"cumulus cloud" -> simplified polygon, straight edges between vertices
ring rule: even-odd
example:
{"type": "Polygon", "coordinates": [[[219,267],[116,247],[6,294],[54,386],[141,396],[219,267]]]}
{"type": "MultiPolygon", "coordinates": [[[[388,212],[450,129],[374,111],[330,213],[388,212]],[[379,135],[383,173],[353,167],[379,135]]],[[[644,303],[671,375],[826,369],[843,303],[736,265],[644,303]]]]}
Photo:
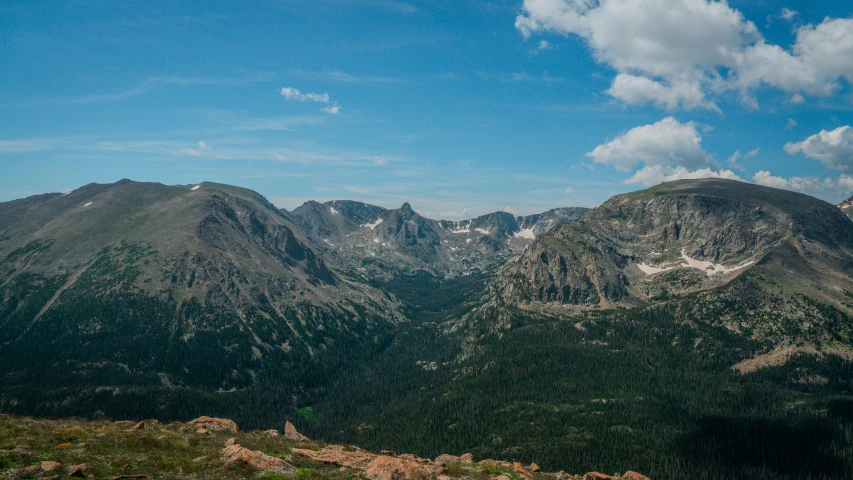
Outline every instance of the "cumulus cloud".
{"type": "Polygon", "coordinates": [[[600,145],[586,155],[596,163],[613,167],[619,171],[629,171],[640,163],[650,166],[657,165],[677,165],[691,168],[704,167],[714,167],[715,163],[711,157],[703,148],[701,144],[702,139],[694,122],[682,123],[672,117],[668,117],[656,123],[633,128],[609,142],[600,145]]]}
{"type": "Polygon", "coordinates": [[[326,93],[321,94],[311,93],[302,93],[297,89],[289,87],[285,87],[280,90],[280,94],[287,100],[293,100],[303,102],[312,101],[310,102],[329,103],[330,101],[330,96],[326,93]]]}
{"type": "MultiPolygon", "coordinates": [[[[516,19],[515,27],[526,37],[539,33],[554,33],[579,36],[588,44],[596,60],[613,68],[618,73],[607,93],[629,104],[653,104],[667,108],[701,109],[716,110],[716,104],[706,97],[736,90],[747,105],[758,106],[751,92],[761,86],[771,86],[793,94],[828,96],[840,89],[840,78],[853,79],[853,19],[827,18],[818,25],[806,24],[797,29],[795,42],[789,49],[767,43],[755,25],[725,1],[705,0],[524,0],[521,14],[516,19]]],[[[785,9],[781,17],[792,21],[797,12],[785,9]]]]}
{"type": "Polygon", "coordinates": [[[744,180],[731,170],[716,170],[709,168],[690,170],[684,166],[675,167],[667,165],[651,165],[643,168],[638,171],[630,178],[623,183],[629,184],[639,184],[649,187],[665,182],[688,179],[721,178],[742,181],[744,180]]]}
{"type": "Polygon", "coordinates": [[[788,154],[793,155],[801,153],[806,156],[820,161],[826,168],[842,171],[849,171],[853,165],[853,127],[843,126],[831,131],[823,130],[819,133],[811,136],[800,142],[785,144],[784,149],[788,154]]]}
{"type": "Polygon", "coordinates": [[[183,148],[175,152],[180,155],[199,157],[203,155],[211,153],[212,149],[210,145],[203,141],[199,141],[196,148],[183,148]]]}

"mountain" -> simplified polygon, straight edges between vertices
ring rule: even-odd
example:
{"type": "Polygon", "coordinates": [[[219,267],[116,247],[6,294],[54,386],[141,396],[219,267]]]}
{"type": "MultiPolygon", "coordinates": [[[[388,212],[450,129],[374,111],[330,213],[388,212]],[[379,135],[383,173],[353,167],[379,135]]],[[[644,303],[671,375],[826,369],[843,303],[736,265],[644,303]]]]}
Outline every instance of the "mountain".
{"type": "Polygon", "coordinates": [[[536,236],[560,225],[573,222],[588,209],[581,208],[562,208],[527,217],[516,217],[506,212],[499,212],[460,222],[438,221],[426,218],[415,212],[407,202],[398,209],[388,209],[352,201],[332,201],[322,204],[311,201],[290,212],[296,222],[333,256],[364,278],[371,277],[385,278],[399,274],[422,271],[441,276],[454,276],[492,267],[501,263],[507,258],[524,250],[536,236]]]}
{"type": "Polygon", "coordinates": [[[812,322],[821,324],[853,313],[853,223],[835,206],[802,194],[728,180],[709,179],[670,182],[645,190],[614,197],[574,222],[539,237],[518,259],[509,263],[502,275],[500,297],[505,301],[531,302],[541,305],[560,305],[569,310],[643,306],[673,298],[698,298],[700,315],[707,318],[709,307],[734,330],[755,329],[755,334],[780,337],[809,335],[812,322]],[[784,332],[778,329],[782,317],[792,322],[784,332]],[[749,325],[740,323],[744,316],[749,316],[749,325]],[[818,311],[827,306],[832,312],[818,311]]]}
{"type": "MultiPolygon", "coordinates": [[[[449,452],[541,465],[547,471],[643,472],[656,480],[694,478],[751,480],[842,479],[853,469],[852,223],[839,208],[808,196],[736,182],[708,180],[674,182],[616,197],[588,212],[561,209],[526,218],[500,212],[461,222],[431,221],[410,208],[389,209],[353,202],[308,203],[292,212],[277,209],[255,192],[218,184],[172,186],[124,182],[0,203],[0,413],[102,419],[156,418],[167,423],[213,414],[235,420],[244,430],[278,428],[290,419],[307,435],[331,442],[433,457],[449,452]]],[[[73,456],[87,440],[70,424],[39,437],[50,450],[73,456]]],[[[187,456],[183,472],[197,468],[189,443],[168,443],[187,456]]],[[[20,464],[0,440],[0,469],[20,464]]],[[[487,478],[505,472],[483,464],[467,474],[487,478]]],[[[0,438],[21,438],[21,430],[0,425],[0,438]]],[[[255,447],[271,455],[287,454],[270,442],[255,447]]],[[[154,445],[134,443],[126,431],[120,438],[148,453],[154,445]]],[[[198,444],[212,448],[210,435],[196,432],[198,444]]],[[[245,478],[262,478],[259,473],[240,471],[245,478]]]]}
{"type": "Polygon", "coordinates": [[[107,185],[91,184],[65,194],[48,194],[0,204],[0,372],[0,386],[73,387],[91,393],[105,385],[114,385],[118,392],[129,386],[178,387],[210,392],[247,389],[265,375],[289,384],[297,373],[286,366],[298,365],[301,369],[315,358],[334,363],[331,357],[351,343],[367,350],[375,335],[402,320],[397,304],[384,293],[350,278],[287,216],[254,191],[211,183],[183,186],[123,181],[107,185]]]}
{"type": "Polygon", "coordinates": [[[838,207],[849,217],[853,220],[853,196],[845,201],[839,204],[838,207]]]}

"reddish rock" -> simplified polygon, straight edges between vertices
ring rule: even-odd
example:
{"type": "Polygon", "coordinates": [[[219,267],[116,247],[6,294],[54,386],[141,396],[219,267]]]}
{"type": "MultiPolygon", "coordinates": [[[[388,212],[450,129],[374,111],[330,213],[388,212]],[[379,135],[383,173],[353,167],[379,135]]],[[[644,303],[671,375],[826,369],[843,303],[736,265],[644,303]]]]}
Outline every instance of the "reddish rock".
{"type": "Polygon", "coordinates": [[[443,454],[439,456],[434,460],[434,464],[444,467],[446,467],[452,464],[457,464],[462,463],[460,457],[452,455],[447,454],[443,454]]]}
{"type": "Polygon", "coordinates": [[[238,429],[237,424],[231,420],[227,419],[217,418],[205,416],[202,416],[187,423],[187,425],[211,431],[219,431],[237,433],[238,429]]]}
{"type": "Polygon", "coordinates": [[[293,459],[317,461],[322,464],[351,469],[364,470],[378,456],[365,452],[348,452],[327,447],[320,451],[316,451],[303,449],[292,449],[291,455],[293,459]]]}
{"type": "Polygon", "coordinates": [[[226,462],[223,468],[230,469],[242,466],[248,467],[263,471],[270,471],[278,473],[293,473],[296,469],[283,459],[274,457],[267,455],[260,451],[253,451],[236,444],[225,447],[222,451],[221,456],[222,460],[226,462]]]}
{"type": "Polygon", "coordinates": [[[533,475],[529,472],[523,468],[519,462],[514,462],[513,464],[513,468],[514,472],[528,478],[533,478],[533,475]]]}
{"type": "Polygon", "coordinates": [[[397,455],[400,458],[417,463],[423,465],[434,465],[433,461],[429,459],[420,458],[415,455],[406,453],[408,454],[397,455]]]}
{"type": "Polygon", "coordinates": [[[529,468],[531,472],[537,472],[541,471],[541,468],[534,462],[532,462],[529,468]]]}
{"type": "Polygon", "coordinates": [[[291,422],[287,421],[285,426],[284,437],[291,440],[300,441],[311,441],[307,437],[299,433],[291,422]]]}
{"type": "Polygon", "coordinates": [[[93,465],[86,463],[82,464],[67,467],[68,472],[68,477],[84,477],[87,475],[84,473],[94,469],[93,465]]]}
{"type": "Polygon", "coordinates": [[[225,444],[226,448],[228,446],[235,445],[236,443],[236,438],[233,437],[226,440],[225,444]]]}
{"type": "Polygon", "coordinates": [[[472,454],[470,453],[466,453],[462,455],[461,454],[460,459],[461,463],[466,464],[473,464],[474,462],[474,458],[472,454]]]}
{"type": "Polygon", "coordinates": [[[583,480],[620,480],[616,477],[597,472],[590,472],[583,476],[583,480]]]}
{"type": "Polygon", "coordinates": [[[500,476],[492,477],[491,476],[490,480],[511,480],[510,477],[509,477],[505,475],[498,475],[500,476]]]}
{"type": "Polygon", "coordinates": [[[41,470],[44,472],[52,472],[62,467],[61,463],[53,461],[42,461],[40,465],[41,470]]]}
{"type": "Polygon", "coordinates": [[[130,429],[133,430],[139,430],[147,428],[145,427],[147,426],[145,421],[141,421],[135,425],[130,429]]]}
{"type": "Polygon", "coordinates": [[[363,473],[373,480],[429,480],[436,472],[434,468],[429,468],[414,462],[398,458],[391,457],[382,455],[384,456],[377,456],[367,467],[363,473]]]}
{"type": "Polygon", "coordinates": [[[650,480],[650,478],[646,476],[636,472],[632,471],[628,471],[622,476],[623,480],[650,480]]]}
{"type": "Polygon", "coordinates": [[[263,432],[264,435],[271,438],[280,436],[279,430],[271,429],[263,432]]]}

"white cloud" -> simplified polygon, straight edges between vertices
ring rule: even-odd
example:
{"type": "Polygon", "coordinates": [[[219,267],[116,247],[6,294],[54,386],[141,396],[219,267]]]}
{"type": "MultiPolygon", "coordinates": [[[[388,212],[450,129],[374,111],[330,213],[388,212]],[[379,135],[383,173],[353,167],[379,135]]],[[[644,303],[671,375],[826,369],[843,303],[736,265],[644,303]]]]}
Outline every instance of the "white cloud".
{"type": "Polygon", "coordinates": [[[714,170],[710,168],[691,170],[683,166],[675,167],[664,165],[653,165],[645,167],[638,171],[630,178],[623,183],[629,184],[641,184],[647,187],[656,185],[665,182],[688,179],[719,178],[743,181],[743,179],[730,170],[714,170]]]}
{"type": "Polygon", "coordinates": [[[517,213],[517,210],[511,206],[507,205],[503,210],[505,212],[510,213],[514,215],[517,213]]]}
{"type": "Polygon", "coordinates": [[[692,168],[715,166],[715,162],[703,148],[701,144],[702,139],[694,122],[682,123],[672,117],[668,117],[656,123],[633,128],[609,142],[598,146],[591,152],[586,155],[596,163],[611,166],[620,171],[628,171],[640,163],[647,165],[679,165],[692,168]]]}
{"type": "Polygon", "coordinates": [[[800,94],[798,93],[791,96],[790,102],[793,104],[802,104],[805,102],[805,98],[800,94]]]}
{"type": "Polygon", "coordinates": [[[666,84],[643,76],[621,73],[615,77],[610,88],[606,93],[631,105],[653,104],[668,110],[674,110],[680,108],[687,110],[703,109],[720,111],[713,102],[707,101],[701,87],[698,83],[681,81],[666,84]]]}
{"type": "Polygon", "coordinates": [[[566,187],[564,191],[566,195],[574,195],[576,192],[576,190],[570,187],[566,187]]]}
{"type": "Polygon", "coordinates": [[[842,194],[846,199],[853,191],[853,176],[845,174],[840,175],[837,179],[829,178],[821,179],[814,176],[804,177],[794,176],[787,178],[773,175],[770,171],[762,170],[753,175],[753,181],[757,184],[770,187],[795,191],[803,193],[808,193],[813,194],[821,192],[828,192],[836,194],[842,194]]]}
{"type": "Polygon", "coordinates": [[[382,157],[377,156],[373,158],[373,163],[379,166],[383,166],[388,165],[388,161],[387,159],[382,157]]]}
{"type": "Polygon", "coordinates": [[[544,51],[552,49],[551,43],[545,40],[541,40],[538,44],[535,49],[534,49],[529,52],[533,55],[536,55],[541,52],[544,51]]]}
{"type": "Polygon", "coordinates": [[[791,129],[797,126],[798,125],[796,121],[792,118],[789,118],[788,121],[786,128],[789,129],[791,129]]]}
{"type": "MultiPolygon", "coordinates": [[[[706,97],[734,90],[748,106],[758,106],[751,91],[762,86],[771,86],[793,94],[828,96],[839,90],[839,78],[853,79],[853,19],[827,18],[818,25],[805,25],[798,27],[794,44],[787,48],[767,43],[755,25],[725,1],[707,0],[524,0],[521,14],[516,19],[516,27],[525,37],[546,32],[579,36],[588,44],[596,60],[613,68],[618,73],[607,93],[629,104],[653,104],[670,109],[716,109],[715,103],[706,97]]],[[[785,8],[781,16],[791,21],[797,13],[785,8]]]]}
{"type": "Polygon", "coordinates": [[[322,108],[321,111],[327,113],[328,113],[332,115],[338,115],[340,112],[341,108],[339,105],[335,104],[322,108]]]}
{"type": "Polygon", "coordinates": [[[842,171],[846,171],[853,167],[853,127],[843,126],[831,131],[823,130],[819,133],[811,136],[801,142],[785,144],[784,149],[788,154],[795,155],[799,153],[819,161],[827,168],[842,171]]]}
{"type": "Polygon", "coordinates": [[[320,94],[312,93],[302,93],[297,89],[289,87],[285,87],[280,90],[280,94],[287,100],[294,100],[302,102],[309,101],[323,103],[330,103],[330,98],[327,93],[320,94]]]}
{"type": "Polygon", "coordinates": [[[737,162],[742,158],[753,158],[757,156],[760,151],[760,147],[755,149],[745,154],[743,154],[738,150],[733,153],[726,161],[726,164],[741,171],[745,170],[745,168],[737,162]]]}
{"type": "Polygon", "coordinates": [[[787,8],[783,8],[782,11],[778,17],[779,18],[790,22],[791,21],[799,14],[797,11],[787,8]]]}
{"type": "Polygon", "coordinates": [[[212,148],[207,143],[203,141],[199,141],[197,148],[183,148],[175,152],[179,155],[192,156],[199,157],[203,155],[208,154],[212,152],[212,148]]]}

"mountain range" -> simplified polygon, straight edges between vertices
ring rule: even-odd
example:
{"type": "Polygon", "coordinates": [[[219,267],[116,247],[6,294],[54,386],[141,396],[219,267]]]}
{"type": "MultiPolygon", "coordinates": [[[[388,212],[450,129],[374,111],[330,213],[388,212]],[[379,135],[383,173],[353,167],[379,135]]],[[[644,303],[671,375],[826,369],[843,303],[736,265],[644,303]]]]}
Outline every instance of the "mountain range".
{"type": "Polygon", "coordinates": [[[850,449],[853,423],[853,198],[837,206],[802,194],[728,180],[710,179],[672,182],[614,197],[595,209],[560,208],[527,217],[500,212],[457,222],[425,218],[406,203],[394,210],[353,201],[308,202],[292,211],[278,208],[254,191],[216,183],[170,186],[126,180],[0,203],[0,412],[121,418],[142,417],[182,420],[213,412],[258,429],[291,418],[314,436],[368,446],[381,445],[431,456],[453,447],[479,456],[563,465],[562,458],[577,458],[584,468],[645,471],[653,478],[791,478],[829,478],[853,465],[850,449]],[[767,444],[753,453],[735,437],[746,430],[767,444]],[[788,460],[803,438],[815,445],[810,459],[788,460]]]}

